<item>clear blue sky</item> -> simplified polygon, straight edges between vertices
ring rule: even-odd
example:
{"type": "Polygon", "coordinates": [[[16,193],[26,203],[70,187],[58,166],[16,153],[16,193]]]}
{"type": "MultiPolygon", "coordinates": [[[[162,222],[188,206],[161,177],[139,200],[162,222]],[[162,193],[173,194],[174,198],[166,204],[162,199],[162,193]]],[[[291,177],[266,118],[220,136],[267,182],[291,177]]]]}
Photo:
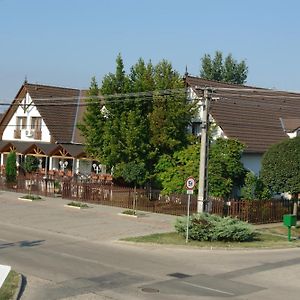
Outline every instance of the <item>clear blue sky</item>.
{"type": "Polygon", "coordinates": [[[29,82],[80,88],[87,88],[94,74],[100,83],[104,74],[114,71],[116,55],[121,52],[127,69],[141,57],[147,61],[151,59],[155,63],[164,58],[171,61],[175,68],[183,75],[186,64],[191,75],[199,75],[200,59],[206,52],[212,54],[218,49],[226,55],[231,52],[237,60],[245,59],[249,68],[247,84],[279,89],[300,91],[300,63],[299,59],[300,49],[300,1],[286,0],[184,0],[36,0],[0,0],[0,101],[13,98],[27,75],[29,82]]]}

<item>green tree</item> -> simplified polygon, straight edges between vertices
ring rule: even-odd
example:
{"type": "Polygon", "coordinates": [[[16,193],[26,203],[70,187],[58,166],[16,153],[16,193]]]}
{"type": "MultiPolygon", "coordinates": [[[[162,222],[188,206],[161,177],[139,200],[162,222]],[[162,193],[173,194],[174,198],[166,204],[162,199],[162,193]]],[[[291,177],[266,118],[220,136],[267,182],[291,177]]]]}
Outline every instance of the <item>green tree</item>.
{"type": "Polygon", "coordinates": [[[22,164],[22,168],[23,168],[25,172],[30,174],[30,178],[29,193],[31,196],[32,186],[32,176],[33,172],[37,171],[39,167],[39,160],[34,156],[26,156],[24,163],[22,164]]]}
{"type": "Polygon", "coordinates": [[[281,193],[288,192],[292,194],[298,194],[300,191],[300,171],[299,167],[300,161],[300,137],[296,137],[296,138],[285,140],[270,147],[263,157],[262,162],[261,177],[264,183],[270,188],[273,193],[281,193]]]}
{"type": "MultiPolygon", "coordinates": [[[[291,194],[294,198],[298,198],[298,194],[300,193],[300,171],[299,167],[300,159],[300,136],[295,138],[285,140],[270,147],[263,157],[262,162],[261,177],[265,185],[270,189],[272,193],[282,193],[287,192],[291,194]]],[[[294,203],[294,209],[293,213],[297,215],[297,200],[294,203]]]]}
{"type": "Polygon", "coordinates": [[[233,192],[234,188],[242,186],[244,180],[245,172],[244,166],[241,162],[241,155],[244,149],[244,145],[238,141],[233,139],[226,139],[218,138],[212,145],[210,149],[209,156],[208,172],[209,176],[209,192],[212,196],[226,198],[233,196],[233,192]]]}
{"type": "Polygon", "coordinates": [[[16,181],[17,172],[16,157],[16,153],[15,151],[11,151],[8,155],[7,157],[5,169],[6,177],[6,182],[9,183],[15,183],[16,181]]]}
{"type": "Polygon", "coordinates": [[[145,63],[143,59],[139,59],[137,63],[130,68],[130,73],[126,74],[121,56],[119,55],[116,61],[116,71],[105,76],[100,90],[93,79],[89,94],[99,96],[99,89],[103,105],[93,99],[88,101],[88,107],[83,122],[79,127],[86,139],[86,148],[88,153],[103,163],[118,170],[125,168],[131,162],[143,162],[147,171],[143,173],[145,177],[153,175],[154,167],[160,155],[170,154],[186,145],[188,135],[186,129],[191,119],[192,105],[187,103],[184,91],[182,78],[173,68],[170,62],[164,60],[153,66],[151,62],[145,63]]]}
{"type": "Polygon", "coordinates": [[[30,173],[37,171],[39,167],[39,160],[34,156],[29,155],[27,156],[26,157],[24,163],[23,162],[22,167],[25,171],[25,172],[30,173]]]}
{"type": "Polygon", "coordinates": [[[185,181],[187,177],[192,176],[195,178],[198,178],[199,168],[200,144],[193,144],[181,150],[177,151],[171,156],[166,154],[161,157],[158,162],[156,166],[157,179],[163,189],[162,194],[180,193],[184,192],[184,187],[185,181]]]}
{"type": "Polygon", "coordinates": [[[196,110],[193,104],[187,102],[186,94],[183,89],[184,85],[179,73],[174,70],[170,62],[163,60],[155,66],[154,77],[156,89],[161,92],[154,93],[153,100],[153,109],[149,117],[150,119],[151,144],[153,150],[152,155],[158,157],[165,154],[169,155],[182,148],[188,144],[188,137],[187,128],[196,110]]]}
{"type": "Polygon", "coordinates": [[[137,185],[139,185],[143,184],[146,177],[146,173],[147,173],[145,166],[146,165],[142,162],[131,161],[123,165],[120,171],[122,173],[120,173],[122,177],[125,181],[134,185],[134,193],[133,206],[132,210],[136,212],[137,202],[137,194],[136,189],[137,185]]]}
{"type": "Polygon", "coordinates": [[[253,172],[250,171],[246,173],[245,179],[245,183],[241,190],[241,195],[243,199],[248,200],[266,200],[271,198],[271,194],[269,190],[263,183],[261,179],[262,178],[257,177],[253,172]]]}
{"type": "Polygon", "coordinates": [[[102,154],[100,146],[103,144],[103,136],[105,120],[106,116],[103,104],[99,99],[100,91],[95,77],[92,77],[91,84],[88,93],[87,107],[83,119],[82,123],[78,124],[78,128],[80,129],[82,134],[85,138],[85,149],[88,154],[92,157],[102,160],[102,154]]]}
{"type": "Polygon", "coordinates": [[[206,79],[238,84],[242,84],[246,82],[248,72],[248,68],[244,59],[240,63],[232,57],[232,54],[229,54],[223,61],[223,55],[221,51],[216,51],[213,59],[209,54],[205,54],[201,60],[201,65],[200,76],[206,79]]]}
{"type": "MultiPolygon", "coordinates": [[[[211,146],[208,165],[209,193],[211,196],[227,198],[233,194],[233,188],[241,186],[242,182],[243,182],[245,171],[240,159],[244,146],[239,142],[235,140],[225,139],[217,139],[211,146]]],[[[156,168],[157,173],[157,177],[163,188],[163,193],[167,194],[175,192],[184,192],[184,184],[187,177],[192,176],[195,178],[199,178],[199,164],[200,144],[193,144],[182,150],[176,152],[171,156],[162,156],[156,168]]]]}

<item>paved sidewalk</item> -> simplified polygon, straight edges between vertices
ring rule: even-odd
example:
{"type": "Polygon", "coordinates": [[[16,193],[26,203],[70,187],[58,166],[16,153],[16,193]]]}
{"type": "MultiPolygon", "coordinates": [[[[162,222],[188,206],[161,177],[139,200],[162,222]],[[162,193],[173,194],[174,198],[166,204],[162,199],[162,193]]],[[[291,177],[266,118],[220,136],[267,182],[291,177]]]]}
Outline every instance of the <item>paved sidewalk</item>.
{"type": "Polygon", "coordinates": [[[12,192],[0,191],[0,201],[1,205],[0,216],[0,222],[6,225],[27,227],[39,231],[53,232],[90,240],[101,242],[117,240],[124,237],[143,235],[160,232],[168,232],[174,230],[175,216],[151,213],[147,213],[143,216],[138,218],[134,218],[127,216],[121,216],[117,214],[125,210],[122,208],[112,207],[100,205],[88,204],[91,208],[79,210],[63,206],[71,201],[58,198],[43,197],[44,201],[38,201],[30,202],[18,200],[18,197],[24,195],[12,192]]]}

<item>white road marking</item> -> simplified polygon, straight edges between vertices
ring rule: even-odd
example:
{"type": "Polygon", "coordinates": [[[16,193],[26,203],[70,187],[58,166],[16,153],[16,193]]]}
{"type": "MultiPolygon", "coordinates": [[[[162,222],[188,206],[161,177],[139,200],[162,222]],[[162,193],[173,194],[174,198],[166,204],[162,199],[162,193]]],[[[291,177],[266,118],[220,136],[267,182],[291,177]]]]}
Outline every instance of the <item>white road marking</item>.
{"type": "Polygon", "coordinates": [[[197,287],[199,288],[208,290],[220,293],[229,295],[234,296],[234,294],[232,293],[227,292],[216,289],[210,288],[208,287],[195,284],[185,281],[180,281],[183,283],[187,285],[194,286],[192,287],[197,287]]]}

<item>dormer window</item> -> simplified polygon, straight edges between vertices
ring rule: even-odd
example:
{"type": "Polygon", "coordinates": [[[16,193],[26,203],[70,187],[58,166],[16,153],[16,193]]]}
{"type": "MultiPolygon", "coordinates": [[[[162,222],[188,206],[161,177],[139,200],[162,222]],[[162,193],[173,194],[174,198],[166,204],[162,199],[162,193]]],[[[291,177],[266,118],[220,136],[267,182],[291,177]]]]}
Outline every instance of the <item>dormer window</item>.
{"type": "Polygon", "coordinates": [[[25,117],[17,117],[16,120],[16,126],[14,132],[14,138],[17,139],[21,139],[21,129],[26,129],[27,125],[27,118],[25,117]]]}
{"type": "Polygon", "coordinates": [[[42,136],[41,125],[42,125],[42,121],[41,117],[32,117],[31,120],[31,131],[33,134],[34,139],[39,140],[41,140],[42,136]]]}
{"type": "Polygon", "coordinates": [[[17,117],[17,123],[16,125],[17,129],[26,129],[27,125],[27,118],[25,117],[17,117]]]}
{"type": "Polygon", "coordinates": [[[32,117],[31,120],[31,130],[38,131],[42,130],[41,129],[41,118],[39,117],[32,117]]]}

